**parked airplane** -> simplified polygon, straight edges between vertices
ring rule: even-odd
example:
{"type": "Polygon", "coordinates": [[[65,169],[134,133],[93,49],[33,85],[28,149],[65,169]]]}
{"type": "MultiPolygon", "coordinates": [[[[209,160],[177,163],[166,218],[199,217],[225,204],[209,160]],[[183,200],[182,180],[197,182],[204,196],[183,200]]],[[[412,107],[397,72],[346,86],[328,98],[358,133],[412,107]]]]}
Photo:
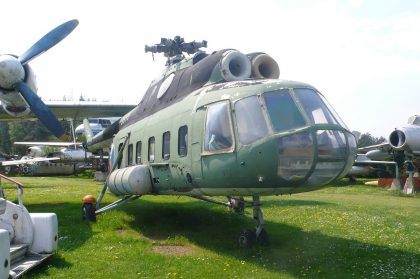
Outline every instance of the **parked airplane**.
{"type": "MultiPolygon", "coordinates": [[[[28,213],[22,202],[22,184],[1,174],[0,178],[16,185],[18,192],[18,204],[8,201],[5,196],[0,183],[0,278],[16,278],[51,256],[57,250],[58,234],[58,226],[56,213],[28,213]]],[[[24,53],[18,57],[14,55],[0,55],[0,99],[2,108],[12,117],[23,117],[32,111],[36,116],[55,136],[60,137],[64,136],[64,131],[59,121],[36,94],[35,76],[28,64],[31,60],[53,47],[73,31],[78,24],[78,20],[72,20],[58,26],[49,32],[24,53]]]]}
{"type": "Polygon", "coordinates": [[[83,205],[84,219],[95,220],[97,215],[143,195],[187,195],[198,199],[225,205],[240,210],[244,208],[243,196],[251,196],[254,217],[257,222],[256,230],[244,230],[239,237],[239,245],[248,246],[257,241],[268,241],[268,235],[264,227],[264,221],[259,196],[297,193],[315,190],[345,175],[350,170],[356,154],[356,139],[319,91],[309,84],[293,81],[279,80],[279,66],[269,55],[260,52],[245,55],[235,49],[227,49],[207,54],[199,49],[207,45],[207,41],[186,43],[178,36],[173,39],[162,39],[160,44],[145,48],[146,52],[162,53],[168,58],[165,72],[152,82],[139,105],[108,128],[87,142],[88,149],[102,141],[113,141],[113,148],[110,155],[112,170],[96,204],[92,196],[85,196],[83,205]],[[123,198],[100,209],[100,205],[106,189],[123,198]],[[213,200],[208,196],[228,196],[228,202],[213,200]],[[187,59],[183,53],[193,54],[187,59]]]}
{"type": "Polygon", "coordinates": [[[398,158],[400,165],[406,160],[415,160],[420,159],[420,116],[414,115],[409,118],[407,125],[396,129],[390,133],[388,137],[388,142],[376,145],[366,147],[358,149],[361,151],[366,152],[366,156],[370,159],[375,160],[386,160],[393,159],[395,154],[402,155],[398,158]]]}
{"type": "MultiPolygon", "coordinates": [[[[394,165],[396,178],[399,179],[399,170],[404,169],[409,172],[409,176],[413,176],[412,172],[418,171],[418,166],[420,166],[420,116],[414,115],[409,118],[407,125],[396,129],[389,134],[387,142],[357,149],[368,159],[361,163],[361,160],[356,159],[355,167],[362,167],[366,170],[368,164],[371,166],[383,164],[394,165]],[[365,167],[361,165],[365,163],[365,167]]],[[[414,191],[413,187],[409,185],[410,189],[404,189],[404,192],[414,191]]],[[[397,190],[400,186],[396,186],[397,190]]]]}
{"type": "MultiPolygon", "coordinates": [[[[99,118],[87,118],[88,123],[92,132],[92,135],[95,135],[102,131],[106,128],[120,119],[120,117],[103,117],[99,118]]],[[[77,139],[84,139],[85,141],[85,126],[82,122],[82,124],[78,125],[75,130],[75,134],[77,139]]],[[[124,113],[120,114],[123,115],[124,113]]]]}
{"type": "MultiPolygon", "coordinates": [[[[86,166],[90,160],[97,159],[92,153],[87,151],[83,148],[81,143],[63,142],[15,142],[14,145],[29,146],[27,155],[23,156],[21,160],[26,160],[26,161],[21,168],[23,173],[26,174],[35,176],[44,175],[68,175],[77,173],[82,171],[84,166],[86,166]],[[60,148],[60,150],[47,153],[45,148],[60,148]],[[52,160],[49,158],[55,158],[52,160]]],[[[12,164],[15,161],[11,161],[12,164]]]]}

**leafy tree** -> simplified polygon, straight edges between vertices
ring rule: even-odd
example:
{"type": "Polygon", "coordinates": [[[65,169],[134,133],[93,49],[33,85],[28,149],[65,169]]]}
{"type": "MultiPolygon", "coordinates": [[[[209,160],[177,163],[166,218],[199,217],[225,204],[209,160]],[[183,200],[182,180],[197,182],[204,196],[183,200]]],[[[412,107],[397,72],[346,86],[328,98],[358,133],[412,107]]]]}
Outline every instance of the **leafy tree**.
{"type": "Polygon", "coordinates": [[[361,135],[358,141],[358,148],[363,147],[380,144],[381,143],[386,142],[386,139],[383,137],[382,136],[378,138],[373,136],[369,133],[365,133],[361,135]]]}
{"type": "Polygon", "coordinates": [[[11,148],[11,142],[9,136],[9,127],[7,122],[0,122],[0,152],[10,154],[11,148]]]}
{"type": "MultiPolygon", "coordinates": [[[[9,129],[8,133],[9,139],[11,143],[18,141],[58,141],[45,127],[45,126],[38,121],[17,121],[15,122],[9,122],[9,129]]],[[[14,152],[23,156],[26,152],[26,147],[22,146],[14,146],[14,152]]]]}

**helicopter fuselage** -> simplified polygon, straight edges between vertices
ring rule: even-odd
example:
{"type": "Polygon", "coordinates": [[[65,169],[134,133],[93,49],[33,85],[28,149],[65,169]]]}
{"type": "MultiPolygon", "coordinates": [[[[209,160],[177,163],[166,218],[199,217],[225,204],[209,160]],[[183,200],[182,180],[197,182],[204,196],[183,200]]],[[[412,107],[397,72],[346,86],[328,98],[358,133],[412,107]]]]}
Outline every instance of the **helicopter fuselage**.
{"type": "Polygon", "coordinates": [[[151,187],[151,194],[198,195],[237,195],[241,196],[266,195],[303,192],[317,189],[336,179],[343,177],[351,168],[356,152],[355,138],[324,98],[314,87],[304,83],[272,79],[251,79],[213,84],[197,89],[180,100],[141,119],[133,122],[133,111],[121,119],[119,132],[114,136],[115,158],[122,149],[123,155],[117,169],[122,169],[137,165],[146,165],[150,171],[151,187]],[[127,139],[126,149],[121,147],[127,139]]]}

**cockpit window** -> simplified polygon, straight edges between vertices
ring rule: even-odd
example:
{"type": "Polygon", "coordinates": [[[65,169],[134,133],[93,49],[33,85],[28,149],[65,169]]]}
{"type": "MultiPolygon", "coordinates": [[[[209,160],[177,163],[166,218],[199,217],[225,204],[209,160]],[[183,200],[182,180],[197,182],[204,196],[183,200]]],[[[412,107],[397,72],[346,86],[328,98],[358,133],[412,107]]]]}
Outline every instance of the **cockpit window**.
{"type": "Polygon", "coordinates": [[[204,147],[204,151],[208,151],[212,152],[217,151],[226,151],[230,150],[233,146],[233,141],[231,121],[230,117],[229,102],[222,102],[216,104],[210,105],[207,110],[204,147]]]}
{"type": "Polygon", "coordinates": [[[312,124],[337,124],[337,122],[325,104],[321,99],[319,95],[314,90],[305,88],[299,88],[294,90],[300,101],[312,124]]]}
{"type": "Polygon", "coordinates": [[[242,144],[246,145],[251,143],[263,137],[268,133],[268,129],[265,121],[258,98],[256,96],[252,96],[241,100],[235,103],[235,108],[236,118],[238,129],[239,139],[242,144]]]}
{"type": "Polygon", "coordinates": [[[280,132],[305,126],[306,124],[304,119],[291,96],[288,89],[282,89],[284,90],[273,91],[264,93],[263,95],[265,102],[272,123],[274,131],[280,132]]]}
{"type": "Polygon", "coordinates": [[[346,129],[349,130],[347,126],[342,120],[339,116],[334,109],[325,98],[325,97],[320,94],[320,96],[322,100],[328,108],[329,110],[341,126],[346,129]]]}

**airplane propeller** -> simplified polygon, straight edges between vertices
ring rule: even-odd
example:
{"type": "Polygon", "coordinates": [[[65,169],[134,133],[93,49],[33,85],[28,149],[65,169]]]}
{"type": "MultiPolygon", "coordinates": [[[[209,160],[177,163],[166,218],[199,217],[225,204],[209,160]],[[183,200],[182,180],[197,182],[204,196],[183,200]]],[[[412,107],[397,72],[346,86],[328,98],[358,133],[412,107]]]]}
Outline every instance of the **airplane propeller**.
{"type": "Polygon", "coordinates": [[[20,92],[28,104],[31,110],[47,128],[50,131],[58,138],[65,136],[65,133],[60,122],[50,109],[46,106],[33,90],[25,83],[25,70],[24,65],[41,54],[53,47],[71,33],[75,29],[78,24],[78,20],[74,19],[64,23],[53,29],[38,41],[25,52],[17,58],[10,55],[0,55],[0,87],[7,90],[16,90],[20,92]]]}

